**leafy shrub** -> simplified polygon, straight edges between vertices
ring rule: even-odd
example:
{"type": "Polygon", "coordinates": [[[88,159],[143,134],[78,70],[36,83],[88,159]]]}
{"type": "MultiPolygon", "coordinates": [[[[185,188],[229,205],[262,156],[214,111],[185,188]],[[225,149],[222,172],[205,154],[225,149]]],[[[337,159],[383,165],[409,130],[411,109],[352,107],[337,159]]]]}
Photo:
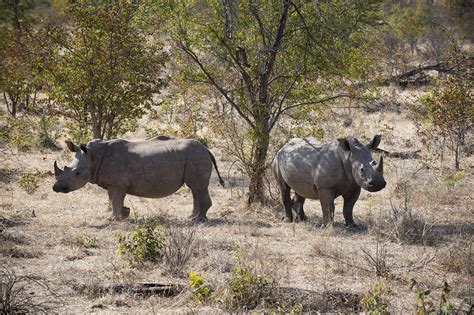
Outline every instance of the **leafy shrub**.
{"type": "Polygon", "coordinates": [[[465,80],[457,78],[450,78],[446,84],[442,89],[437,88],[430,93],[418,99],[419,104],[408,106],[413,112],[418,123],[417,127],[420,134],[426,138],[439,138],[448,140],[447,144],[449,148],[454,154],[454,159],[456,171],[460,169],[461,150],[469,145],[469,135],[474,125],[474,103],[472,91],[473,85],[472,80],[465,80]]]}
{"type": "Polygon", "coordinates": [[[164,250],[164,260],[171,273],[178,276],[183,276],[184,272],[184,268],[189,260],[195,252],[197,243],[195,236],[195,229],[187,229],[183,231],[175,228],[169,228],[167,231],[167,238],[164,250]]]}
{"type": "Polygon", "coordinates": [[[203,276],[193,271],[189,271],[189,285],[192,287],[194,296],[196,301],[201,302],[203,302],[207,300],[210,295],[213,291],[212,287],[208,284],[206,282],[203,276]]]}
{"type": "Polygon", "coordinates": [[[157,219],[153,218],[146,218],[148,219],[139,220],[136,227],[132,228],[132,230],[126,234],[118,234],[118,254],[121,256],[126,256],[131,264],[141,264],[147,261],[156,261],[162,258],[164,252],[166,237],[166,229],[160,225],[157,219]]]}
{"type": "Polygon", "coordinates": [[[18,182],[18,185],[29,194],[33,193],[37,190],[39,186],[39,182],[47,175],[37,169],[34,173],[26,173],[21,176],[18,182]]]}
{"type": "Polygon", "coordinates": [[[377,315],[382,314],[389,314],[388,309],[389,303],[386,298],[386,294],[390,294],[390,290],[385,288],[381,282],[377,282],[373,288],[368,290],[362,298],[360,302],[365,311],[371,314],[377,315]]]}
{"type": "Polygon", "coordinates": [[[2,126],[0,130],[0,136],[3,141],[15,147],[21,151],[26,151],[34,145],[34,133],[32,129],[31,122],[23,117],[9,117],[6,122],[6,126],[2,126]]]}
{"type": "Polygon", "coordinates": [[[264,273],[263,274],[256,271],[254,266],[249,263],[246,256],[242,251],[238,251],[236,255],[236,263],[237,265],[233,272],[230,284],[230,290],[231,298],[229,302],[230,306],[236,308],[242,308],[249,310],[256,308],[260,303],[273,298],[273,293],[274,280],[272,276],[264,273]]]}
{"type": "Polygon", "coordinates": [[[443,286],[440,297],[439,303],[439,307],[436,307],[435,302],[430,295],[432,290],[421,288],[416,280],[412,278],[411,281],[411,291],[415,288],[418,295],[416,302],[416,313],[421,315],[434,313],[437,314],[451,314],[454,310],[454,305],[449,299],[449,295],[452,289],[446,281],[444,281],[443,286]]]}

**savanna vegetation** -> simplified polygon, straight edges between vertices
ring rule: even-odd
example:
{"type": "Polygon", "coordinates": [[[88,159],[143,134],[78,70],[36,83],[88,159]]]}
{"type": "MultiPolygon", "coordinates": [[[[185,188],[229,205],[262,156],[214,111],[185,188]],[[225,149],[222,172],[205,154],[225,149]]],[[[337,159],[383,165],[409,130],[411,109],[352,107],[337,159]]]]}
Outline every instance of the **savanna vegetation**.
{"type": "Polygon", "coordinates": [[[208,1],[142,0],[0,0],[0,154],[2,158],[0,173],[0,313],[49,312],[241,312],[288,313],[293,312],[472,313],[474,209],[473,197],[473,52],[474,6],[470,1],[448,0],[406,1],[402,0],[318,1],[294,0],[212,0],[208,1]],[[62,196],[52,192],[54,159],[67,164],[72,158],[63,141],[69,139],[82,144],[94,139],[142,139],[159,135],[197,139],[214,153],[227,187],[220,187],[212,174],[210,190],[213,203],[206,223],[194,226],[187,219],[193,204],[187,187],[164,199],[126,198],[133,218],[122,222],[105,222],[108,201],[104,190],[92,185],[62,196]],[[293,137],[315,137],[324,143],[350,135],[368,142],[376,134],[382,135],[382,144],[373,155],[384,155],[387,187],[378,193],[363,192],[354,211],[360,230],[344,228],[340,202],[336,199],[336,216],[334,225],[321,229],[322,214],[318,201],[306,202],[307,223],[282,223],[283,209],[269,167],[277,150],[293,137]]]}

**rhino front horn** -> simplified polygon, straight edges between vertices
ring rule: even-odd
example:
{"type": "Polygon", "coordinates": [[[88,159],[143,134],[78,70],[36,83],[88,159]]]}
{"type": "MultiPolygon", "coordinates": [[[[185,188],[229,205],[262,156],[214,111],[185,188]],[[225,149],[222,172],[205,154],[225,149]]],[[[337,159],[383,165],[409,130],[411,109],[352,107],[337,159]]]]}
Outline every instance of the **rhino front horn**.
{"type": "Polygon", "coordinates": [[[59,176],[61,175],[63,171],[57,166],[57,162],[55,160],[54,163],[54,174],[55,176],[59,176]]]}
{"type": "Polygon", "coordinates": [[[383,156],[381,156],[380,159],[379,164],[377,166],[376,171],[381,172],[379,173],[383,173],[383,156]]]}

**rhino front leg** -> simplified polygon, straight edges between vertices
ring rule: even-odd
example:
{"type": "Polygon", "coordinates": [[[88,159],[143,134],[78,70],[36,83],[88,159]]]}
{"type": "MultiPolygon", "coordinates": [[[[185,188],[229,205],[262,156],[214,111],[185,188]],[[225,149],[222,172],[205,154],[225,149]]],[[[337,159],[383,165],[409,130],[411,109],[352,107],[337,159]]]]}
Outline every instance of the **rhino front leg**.
{"type": "Polygon", "coordinates": [[[334,222],[334,218],[335,204],[334,206],[335,192],[331,189],[323,188],[318,190],[320,202],[323,214],[323,226],[327,226],[333,223],[334,222]]]}
{"type": "Polygon", "coordinates": [[[123,203],[124,205],[124,199],[126,194],[124,190],[120,188],[116,187],[113,187],[108,189],[108,193],[109,201],[111,205],[112,209],[112,214],[110,218],[110,220],[121,220],[127,218],[129,215],[129,208],[124,208],[123,203]]]}
{"type": "Polygon", "coordinates": [[[353,219],[353,208],[360,195],[361,189],[362,188],[358,187],[357,188],[353,190],[349,193],[348,194],[343,196],[344,200],[343,211],[343,213],[345,220],[347,226],[356,226],[356,225],[353,219]]]}

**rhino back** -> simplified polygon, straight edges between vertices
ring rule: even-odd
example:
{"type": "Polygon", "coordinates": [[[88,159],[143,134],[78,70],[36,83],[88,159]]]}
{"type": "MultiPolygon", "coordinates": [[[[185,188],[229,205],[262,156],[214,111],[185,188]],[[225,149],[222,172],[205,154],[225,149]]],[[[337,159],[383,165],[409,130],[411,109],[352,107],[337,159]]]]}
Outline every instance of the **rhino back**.
{"type": "Polygon", "coordinates": [[[279,151],[277,155],[279,171],[282,177],[289,186],[298,194],[306,198],[317,199],[318,197],[317,189],[324,187],[332,187],[343,179],[344,175],[337,149],[337,143],[333,143],[322,145],[317,139],[311,138],[295,138],[290,141],[279,151]]]}
{"type": "Polygon", "coordinates": [[[184,184],[185,171],[190,159],[194,161],[205,161],[209,164],[210,160],[206,149],[196,141],[183,139],[172,139],[160,137],[144,141],[130,142],[123,140],[116,140],[110,143],[101,168],[99,179],[103,186],[112,185],[118,185],[124,187],[128,194],[145,197],[152,197],[156,198],[170,195],[180,188],[184,184]]]}

